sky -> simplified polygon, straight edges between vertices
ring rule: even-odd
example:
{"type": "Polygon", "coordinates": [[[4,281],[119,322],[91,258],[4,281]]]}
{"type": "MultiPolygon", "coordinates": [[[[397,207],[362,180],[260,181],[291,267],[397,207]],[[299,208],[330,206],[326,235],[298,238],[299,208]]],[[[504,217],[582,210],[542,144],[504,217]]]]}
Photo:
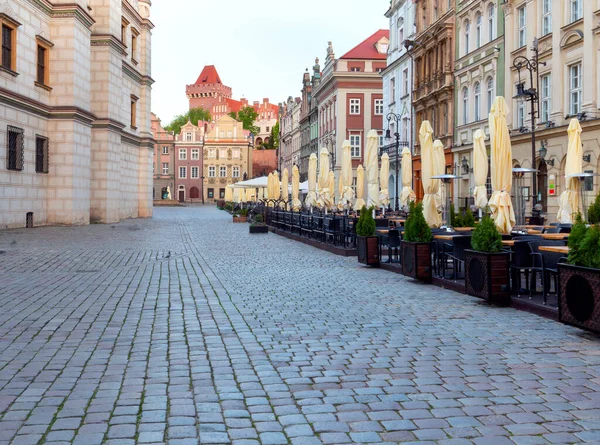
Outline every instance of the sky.
{"type": "Polygon", "coordinates": [[[188,104],[184,86],[194,83],[205,65],[215,65],[224,84],[233,88],[233,99],[244,97],[251,101],[269,98],[272,103],[284,102],[288,96],[300,97],[302,75],[307,67],[311,73],[316,56],[323,66],[328,41],[332,41],[336,58],[340,57],[379,29],[389,29],[389,21],[384,15],[389,6],[389,0],[225,0],[210,2],[203,0],[153,0],[150,19],[155,25],[152,38],[152,76],[155,81],[152,94],[152,110],[166,125],[175,115],[187,112],[188,104]]]}

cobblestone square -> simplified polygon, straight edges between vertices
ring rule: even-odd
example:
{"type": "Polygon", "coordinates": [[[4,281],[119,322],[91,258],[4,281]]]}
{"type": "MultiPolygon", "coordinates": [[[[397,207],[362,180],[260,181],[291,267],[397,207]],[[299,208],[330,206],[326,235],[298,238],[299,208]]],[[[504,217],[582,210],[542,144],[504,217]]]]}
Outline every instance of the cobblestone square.
{"type": "Polygon", "coordinates": [[[231,216],[212,207],[156,208],[154,219],[81,227],[0,231],[0,444],[173,444],[293,445],[399,443],[442,444],[543,444],[600,443],[600,339],[580,330],[513,309],[489,307],[474,298],[410,281],[395,273],[361,267],[354,258],[344,258],[274,235],[249,235],[247,224],[231,224],[231,216]]]}

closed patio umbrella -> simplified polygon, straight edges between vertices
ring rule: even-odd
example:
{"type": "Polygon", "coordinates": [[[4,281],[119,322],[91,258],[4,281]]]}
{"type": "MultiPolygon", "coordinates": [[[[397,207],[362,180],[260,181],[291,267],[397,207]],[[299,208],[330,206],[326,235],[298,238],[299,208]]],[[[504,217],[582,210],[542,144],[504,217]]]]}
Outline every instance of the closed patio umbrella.
{"type": "Polygon", "coordinates": [[[281,203],[281,207],[286,209],[289,198],[289,182],[288,169],[284,168],[282,173],[281,186],[281,199],[285,201],[285,203],[281,203]]]}
{"type": "Polygon", "coordinates": [[[492,216],[498,229],[503,233],[510,233],[516,222],[510,194],[512,187],[512,150],[506,117],[509,112],[509,109],[504,98],[498,95],[495,99],[490,111],[489,118],[489,124],[491,144],[491,176],[493,192],[489,202],[489,206],[492,211],[492,216]]]}
{"type": "Polygon", "coordinates": [[[565,168],[566,186],[559,199],[559,208],[557,216],[557,220],[561,223],[572,223],[574,215],[581,211],[581,205],[578,192],[580,179],[576,177],[569,177],[569,175],[574,175],[582,173],[583,166],[581,134],[582,130],[578,120],[575,118],[570,121],[568,129],[568,148],[565,168]]]}
{"type": "Polygon", "coordinates": [[[380,181],[380,186],[379,199],[381,206],[386,207],[390,204],[389,193],[389,156],[387,153],[383,153],[381,160],[380,181]]]}
{"type": "Polygon", "coordinates": [[[279,172],[274,170],[273,175],[273,198],[276,200],[280,199],[280,193],[281,195],[280,187],[279,172]]]}
{"type": "Polygon", "coordinates": [[[317,196],[316,192],[317,180],[317,155],[314,153],[312,153],[309,158],[308,175],[308,193],[305,202],[306,206],[310,208],[317,206],[317,196]]]}
{"type": "MultiPolygon", "coordinates": [[[[434,167],[434,176],[437,176],[445,174],[445,160],[444,147],[442,142],[438,138],[433,143],[434,167]]],[[[438,212],[442,212],[443,207],[447,204],[443,201],[448,197],[443,197],[444,192],[444,188],[442,185],[441,180],[437,180],[438,191],[436,195],[436,205],[438,212]]]]}
{"type": "Polygon", "coordinates": [[[342,156],[341,175],[343,187],[342,194],[342,199],[344,202],[344,206],[349,208],[354,198],[354,191],[352,187],[353,172],[352,170],[351,147],[350,141],[345,140],[342,146],[342,156]]]}
{"type": "Polygon", "coordinates": [[[319,196],[318,201],[319,207],[329,208],[331,203],[331,193],[332,191],[329,187],[329,172],[330,168],[329,151],[325,148],[321,148],[319,156],[319,175],[318,180],[319,192],[319,196]]]}
{"type": "Polygon", "coordinates": [[[328,208],[331,209],[335,206],[335,175],[334,173],[331,169],[328,174],[328,187],[330,191],[330,198],[328,208]]]}
{"type": "Polygon", "coordinates": [[[378,171],[378,154],[379,136],[376,130],[369,130],[367,136],[365,156],[365,167],[367,178],[367,202],[369,207],[374,206],[379,208],[379,194],[378,171]]]}
{"type": "Polygon", "coordinates": [[[486,185],[489,165],[487,151],[484,140],[485,136],[482,130],[478,129],[474,134],[473,139],[473,167],[475,186],[473,193],[475,206],[484,210],[488,203],[486,185]]]}
{"type": "Polygon", "coordinates": [[[436,198],[439,186],[439,180],[430,178],[435,175],[436,165],[434,153],[432,136],[433,130],[429,121],[425,120],[421,125],[419,135],[421,150],[422,176],[422,182],[424,190],[423,207],[423,213],[429,227],[440,227],[442,223],[442,219],[437,207],[436,198]]]}
{"type": "Polygon", "coordinates": [[[226,186],[225,195],[225,201],[227,202],[231,202],[233,199],[233,189],[232,185],[228,185],[226,186]]]}
{"type": "Polygon", "coordinates": [[[302,205],[299,199],[299,169],[295,164],[292,169],[292,201],[291,206],[294,211],[299,211],[302,205]]]}
{"type": "Polygon", "coordinates": [[[338,178],[338,190],[336,198],[336,205],[337,209],[341,211],[344,210],[345,206],[345,201],[343,195],[344,190],[343,181],[343,176],[340,171],[340,174],[338,178]]]}
{"type": "Polygon", "coordinates": [[[402,170],[401,174],[402,178],[402,190],[400,198],[400,205],[406,206],[417,198],[412,188],[412,158],[411,153],[408,147],[404,147],[402,153],[402,170]]]}
{"type": "Polygon", "coordinates": [[[361,210],[366,204],[364,200],[364,192],[365,184],[364,169],[362,165],[359,165],[357,169],[357,177],[356,194],[357,198],[354,204],[354,210],[361,210]]]}

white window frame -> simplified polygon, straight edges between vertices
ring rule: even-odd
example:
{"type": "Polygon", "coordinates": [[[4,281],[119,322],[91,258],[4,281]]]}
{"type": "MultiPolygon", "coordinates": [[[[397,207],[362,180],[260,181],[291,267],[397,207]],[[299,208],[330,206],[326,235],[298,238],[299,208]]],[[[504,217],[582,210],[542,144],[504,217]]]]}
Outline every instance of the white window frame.
{"type": "Polygon", "coordinates": [[[178,151],[179,160],[187,160],[187,149],[185,148],[180,148],[178,151]]]}
{"type": "Polygon", "coordinates": [[[481,120],[481,86],[480,82],[476,82],[474,85],[474,121],[478,121],[481,120]]]}
{"type": "Polygon", "coordinates": [[[548,122],[550,119],[551,97],[551,73],[541,76],[540,81],[540,106],[541,104],[540,116],[541,122],[548,122]]]}
{"type": "Polygon", "coordinates": [[[408,68],[405,68],[403,71],[403,86],[404,90],[403,93],[404,95],[408,95],[410,86],[409,81],[408,68]]]}
{"type": "Polygon", "coordinates": [[[480,48],[482,43],[482,14],[478,12],[475,17],[476,27],[475,43],[476,49],[480,48]]]}
{"type": "Polygon", "coordinates": [[[240,159],[241,155],[241,153],[240,149],[236,148],[232,149],[232,159],[240,159]]]}
{"type": "Polygon", "coordinates": [[[219,176],[220,178],[224,178],[227,177],[227,166],[220,166],[219,169],[219,176]]]}
{"type": "Polygon", "coordinates": [[[194,160],[199,160],[199,149],[192,149],[191,152],[191,159],[194,160]]]}
{"type": "Polygon", "coordinates": [[[463,37],[464,49],[464,53],[465,55],[470,53],[470,38],[471,26],[470,21],[471,20],[467,19],[464,22],[464,32],[463,37]]]}
{"type": "Polygon", "coordinates": [[[163,146],[162,149],[162,154],[164,155],[168,155],[169,153],[169,147],[167,146],[163,146]]]}
{"type": "Polygon", "coordinates": [[[228,155],[227,154],[227,150],[226,148],[223,148],[219,149],[219,159],[227,159],[228,155]]]}
{"type": "Polygon", "coordinates": [[[488,35],[489,41],[493,41],[496,37],[496,8],[494,4],[490,3],[488,6],[488,35]]]}
{"type": "Polygon", "coordinates": [[[215,148],[212,148],[208,149],[208,158],[211,159],[216,159],[216,154],[217,152],[215,148]]]}
{"type": "Polygon", "coordinates": [[[374,114],[377,115],[383,115],[384,103],[383,99],[375,99],[374,102],[374,114]]]}
{"type": "Polygon", "coordinates": [[[582,94],[582,66],[581,62],[579,62],[568,66],[569,94],[569,115],[575,115],[581,112],[582,94]]]}
{"type": "Polygon", "coordinates": [[[462,90],[462,124],[465,125],[469,123],[469,91],[468,87],[464,87],[462,90]]]}
{"type": "Polygon", "coordinates": [[[572,23],[582,18],[582,0],[570,0],[569,5],[569,11],[570,23],[572,23]]]}
{"type": "Polygon", "coordinates": [[[162,174],[164,175],[168,175],[169,173],[169,164],[168,162],[166,163],[163,162],[162,165],[162,174]]]}
{"type": "Polygon", "coordinates": [[[192,166],[191,169],[191,177],[192,179],[196,179],[199,178],[199,167],[197,166],[192,166]]]}
{"type": "Polygon", "coordinates": [[[351,146],[351,157],[354,158],[360,158],[361,156],[361,135],[359,134],[351,134],[349,137],[350,142],[351,146]]]}
{"type": "Polygon", "coordinates": [[[396,99],[396,88],[395,77],[392,77],[390,80],[390,103],[395,103],[396,99]]]}
{"type": "Polygon", "coordinates": [[[216,166],[212,165],[214,166],[208,166],[208,177],[211,178],[215,178],[216,176],[216,166]]]}
{"type": "Polygon", "coordinates": [[[352,115],[360,115],[361,98],[350,98],[349,101],[349,114],[352,115]]]}
{"type": "Polygon", "coordinates": [[[552,0],[542,0],[542,37],[552,32],[552,0]]]}
{"type": "Polygon", "coordinates": [[[186,142],[192,142],[193,140],[193,134],[190,132],[186,132],[185,136],[186,140],[186,142]]]}
{"type": "Polygon", "coordinates": [[[239,178],[240,176],[240,167],[238,166],[233,166],[232,169],[232,177],[235,178],[239,178]]]}
{"type": "Polygon", "coordinates": [[[525,101],[519,101],[517,104],[517,111],[516,115],[517,125],[517,129],[519,129],[525,126],[526,105],[525,101]]]}
{"type": "Polygon", "coordinates": [[[525,47],[527,38],[526,25],[526,6],[524,5],[517,9],[517,23],[518,27],[517,38],[517,48],[525,47]]]}
{"type": "Polygon", "coordinates": [[[495,87],[494,80],[492,77],[488,77],[487,82],[486,80],[487,101],[488,115],[491,110],[492,105],[495,98],[495,87]]]}
{"type": "Polygon", "coordinates": [[[179,169],[179,178],[182,179],[186,179],[187,177],[187,167],[185,166],[180,166],[179,169]]]}

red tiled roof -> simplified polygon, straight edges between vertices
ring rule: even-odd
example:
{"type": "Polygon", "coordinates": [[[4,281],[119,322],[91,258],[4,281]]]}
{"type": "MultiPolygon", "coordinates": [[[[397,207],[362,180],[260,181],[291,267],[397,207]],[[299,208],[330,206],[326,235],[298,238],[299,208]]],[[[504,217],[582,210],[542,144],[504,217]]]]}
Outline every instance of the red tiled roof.
{"type": "Polygon", "coordinates": [[[203,69],[195,84],[195,85],[204,84],[210,84],[217,83],[222,84],[221,80],[214,65],[206,65],[203,69]]]}
{"type": "Polygon", "coordinates": [[[387,60],[387,54],[378,53],[375,44],[383,37],[389,38],[389,30],[385,29],[380,29],[361,43],[342,56],[341,59],[370,59],[387,60]]]}
{"type": "Polygon", "coordinates": [[[227,98],[226,97],[226,102],[229,107],[231,112],[236,112],[240,111],[243,106],[242,102],[233,99],[227,98]]]}

